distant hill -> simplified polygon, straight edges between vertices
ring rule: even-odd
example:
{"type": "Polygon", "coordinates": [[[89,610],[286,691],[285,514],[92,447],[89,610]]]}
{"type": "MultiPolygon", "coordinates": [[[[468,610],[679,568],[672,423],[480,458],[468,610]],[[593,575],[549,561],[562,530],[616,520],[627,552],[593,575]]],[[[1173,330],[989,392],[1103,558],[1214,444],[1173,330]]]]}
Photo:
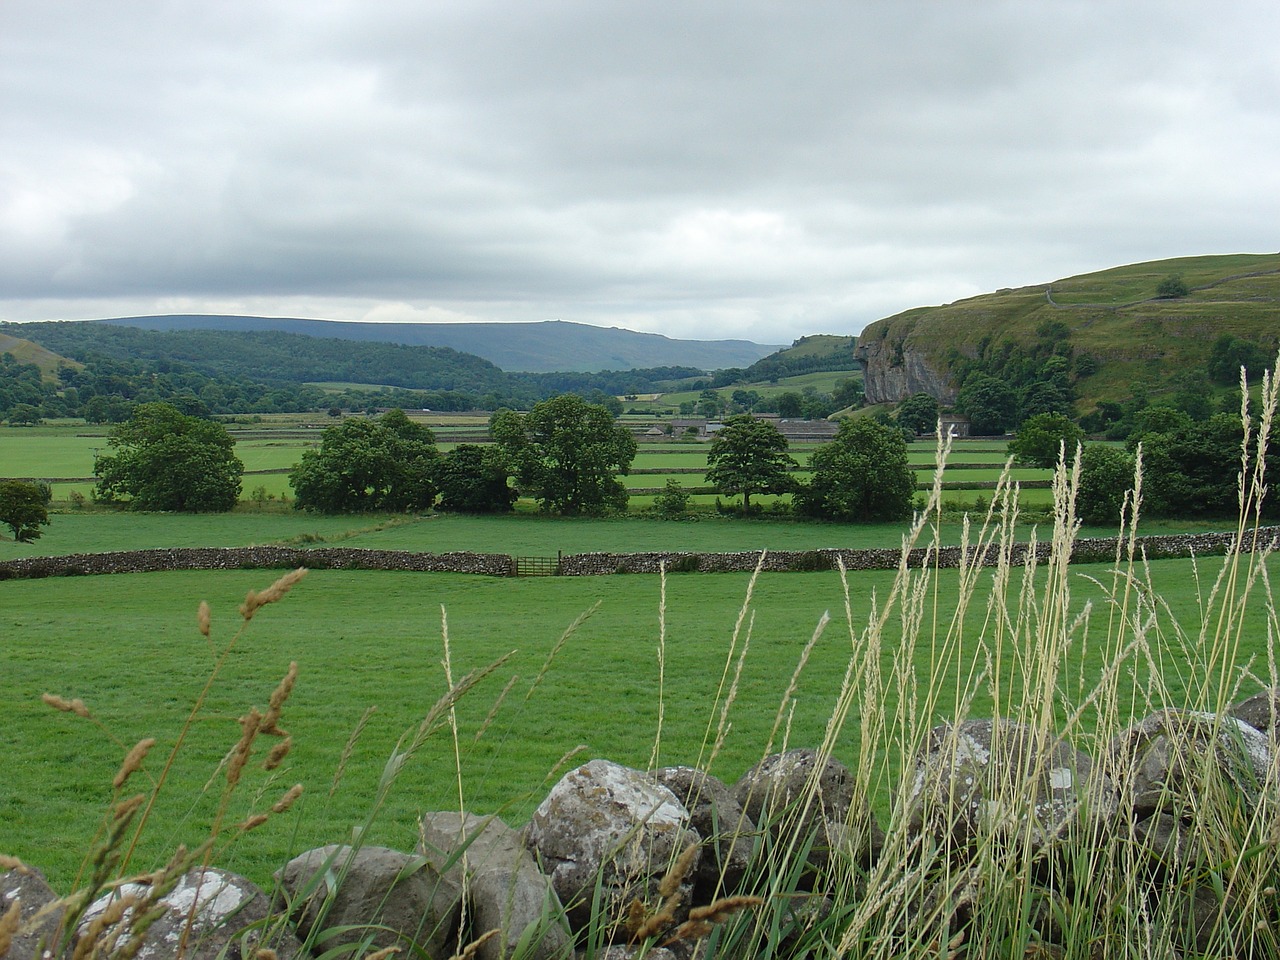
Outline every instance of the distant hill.
{"type": "Polygon", "coordinates": [[[678,340],[659,335],[562,321],[516,323],[368,323],[308,319],[202,315],[169,315],[104,319],[96,322],[159,331],[214,330],[228,332],[270,332],[359,341],[442,347],[477,356],[508,372],[588,372],[674,366],[690,366],[708,370],[749,365],[779,348],[775,345],[763,345],[744,340],[678,340]]]}
{"type": "Polygon", "coordinates": [[[1156,392],[1169,387],[1176,376],[1205,366],[1215,340],[1226,333],[1259,344],[1274,357],[1280,330],[1280,254],[1180,258],[1135,264],[1017,289],[1006,289],[940,306],[912,309],[868,325],[859,336],[857,354],[864,364],[868,402],[895,402],[915,392],[925,392],[952,403],[958,386],[956,374],[968,365],[1022,350],[1031,356],[1047,347],[1071,358],[1080,411],[1088,411],[1100,400],[1123,400],[1139,382],[1156,392]],[[1159,297],[1161,282],[1177,275],[1188,290],[1184,297],[1159,297]]]}
{"type": "Polygon", "coordinates": [[[63,364],[77,368],[81,366],[78,362],[66,358],[32,341],[0,332],[0,355],[7,353],[13,355],[18,362],[34,364],[40,369],[45,380],[55,381],[58,365],[63,364]]]}

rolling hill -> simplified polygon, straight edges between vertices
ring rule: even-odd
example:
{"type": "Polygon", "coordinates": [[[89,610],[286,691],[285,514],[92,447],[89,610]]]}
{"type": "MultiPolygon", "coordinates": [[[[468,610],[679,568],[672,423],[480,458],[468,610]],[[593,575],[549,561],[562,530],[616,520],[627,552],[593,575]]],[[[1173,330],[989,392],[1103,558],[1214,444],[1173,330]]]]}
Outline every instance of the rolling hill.
{"type": "Polygon", "coordinates": [[[926,392],[949,404],[956,398],[958,369],[1015,350],[1034,352],[1050,339],[1062,344],[1054,349],[1073,358],[1080,411],[1087,411],[1102,400],[1123,400],[1139,382],[1155,393],[1170,386],[1176,376],[1204,366],[1216,339],[1226,334],[1253,342],[1275,354],[1280,333],[1280,254],[1180,258],[1128,265],[1038,285],[999,291],[945,305],[913,309],[872,323],[858,337],[857,356],[864,362],[868,403],[895,402],[915,392],[926,392]],[[1173,298],[1157,296],[1162,280],[1180,276],[1188,294],[1173,298]]]}
{"type": "Polygon", "coordinates": [[[228,332],[281,333],[323,338],[446,348],[480,357],[507,372],[588,372],[674,366],[692,366],[707,370],[749,365],[778,349],[777,345],[763,345],[744,340],[678,340],[659,335],[562,321],[518,323],[367,323],[310,319],[199,315],[169,315],[104,319],[94,322],[157,331],[210,330],[228,332]]]}

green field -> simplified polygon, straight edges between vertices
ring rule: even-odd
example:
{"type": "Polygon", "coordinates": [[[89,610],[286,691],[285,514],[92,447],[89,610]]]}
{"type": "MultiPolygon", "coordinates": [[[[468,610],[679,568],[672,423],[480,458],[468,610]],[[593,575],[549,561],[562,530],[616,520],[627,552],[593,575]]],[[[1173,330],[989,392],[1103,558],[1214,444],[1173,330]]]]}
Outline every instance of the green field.
{"type": "MultiPolygon", "coordinates": [[[[259,771],[228,814],[234,820],[270,804],[292,782],[303,781],[309,792],[294,814],[248,835],[219,861],[262,883],[290,851],[344,839],[362,821],[392,745],[444,691],[442,616],[446,615],[454,678],[510,653],[512,658],[458,706],[463,802],[471,810],[521,821],[542,796],[557,758],[582,744],[581,759],[597,756],[644,767],[653,749],[658,713],[657,651],[661,580],[652,576],[507,580],[451,575],[316,571],[281,604],[260,612],[232,653],[180,756],[137,866],[151,866],[176,842],[195,843],[208,828],[218,791],[214,768],[239,735],[235,719],[252,704],[262,706],[292,659],[301,673],[283,720],[297,744],[284,770],[272,779],[259,771]],[[345,741],[369,707],[377,707],[332,797],[328,795],[345,741]],[[540,676],[563,631],[582,613],[593,610],[540,676]],[[518,678],[482,738],[474,739],[510,677],[518,678]]],[[[220,649],[237,629],[236,607],[248,589],[267,586],[271,573],[236,571],[0,582],[0,627],[6,638],[6,668],[0,676],[0,732],[8,763],[0,794],[3,851],[37,862],[57,886],[70,882],[111,794],[110,781],[126,748],[147,735],[161,741],[146,770],[157,773],[214,661],[210,645],[196,632],[195,607],[203,598],[213,607],[213,639],[220,649]],[[39,702],[45,692],[83,699],[107,730],[39,702]]],[[[712,771],[731,781],[761,755],[799,653],[825,611],[834,617],[801,677],[788,729],[792,745],[814,745],[821,737],[852,648],[840,579],[830,573],[765,575],[755,588],[750,648],[732,715],[732,731],[712,771]]],[[[748,581],[746,575],[672,576],[666,580],[665,719],[658,763],[695,763],[716,717],[716,692],[748,581]]],[[[408,767],[368,840],[411,850],[418,813],[457,807],[451,739],[442,729],[408,767]]],[[[1182,623],[1199,622],[1191,562],[1161,561],[1151,566],[1162,596],[1182,623]]],[[[1102,668],[1107,617],[1099,616],[1061,684],[1068,700],[1092,689],[1102,668]]],[[[887,597],[893,575],[874,571],[850,578],[850,599],[857,631],[866,620],[873,597],[887,597]]],[[[1167,631],[1157,664],[1174,696],[1198,675],[1167,631]]],[[[1079,567],[1071,573],[1074,606],[1102,601],[1098,584],[1111,582],[1104,567],[1079,567]]],[[[1238,657],[1266,663],[1265,621],[1250,613],[1238,657]]],[[[957,675],[939,679],[938,719],[950,715],[951,693],[974,654],[955,651],[957,675]]],[[[858,757],[856,708],[835,753],[848,764],[858,757]]],[[[942,611],[955,608],[955,575],[942,572],[936,593],[942,611]]],[[[897,649],[896,618],[891,618],[879,656],[888,670],[897,649]]],[[[985,604],[972,603],[965,627],[970,645],[982,629],[985,604]]],[[[932,652],[927,643],[912,654],[917,668],[928,675],[932,652]]],[[[980,717],[991,703],[978,700],[971,712],[980,717]]],[[[1013,698],[1021,681],[1014,675],[1005,694],[1013,698]]],[[[1143,682],[1144,664],[1124,683],[1143,682]]]]}

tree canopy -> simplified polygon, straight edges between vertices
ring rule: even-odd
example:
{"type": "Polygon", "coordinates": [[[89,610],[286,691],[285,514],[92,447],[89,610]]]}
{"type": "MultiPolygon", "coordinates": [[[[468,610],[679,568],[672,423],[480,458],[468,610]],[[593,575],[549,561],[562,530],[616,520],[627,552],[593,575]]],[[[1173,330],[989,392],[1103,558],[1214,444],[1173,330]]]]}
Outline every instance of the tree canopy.
{"type": "Polygon", "coordinates": [[[41,537],[40,526],[49,524],[47,505],[51,498],[51,492],[47,485],[16,480],[0,480],[0,523],[8,526],[16,542],[30,542],[41,537]]]}
{"type": "Polygon", "coordinates": [[[234,453],[234,440],[222,424],[184,414],[169,403],[157,402],[135,406],[129,419],[111,430],[107,444],[116,452],[95,458],[96,497],[109,501],[127,497],[133,509],[190,512],[224,512],[234,508],[240,493],[243,464],[234,453]]]}
{"type": "Polygon", "coordinates": [[[896,412],[896,420],[903,427],[907,428],[914,434],[931,434],[936,432],[939,414],[938,400],[929,394],[921,392],[911,395],[901,402],[896,412]]]}
{"type": "Polygon", "coordinates": [[[906,442],[899,428],[879,423],[868,417],[843,419],[835,439],[814,452],[809,461],[814,477],[796,492],[796,506],[801,513],[821,519],[862,522],[903,519],[911,516],[915,489],[915,477],[908,464],[906,442]]]}
{"type": "Polygon", "coordinates": [[[470,513],[501,513],[511,511],[519,492],[508,484],[509,470],[500,450],[490,447],[483,447],[476,444],[460,444],[441,458],[436,476],[441,498],[437,508],[443,511],[470,513]]]}
{"type": "Polygon", "coordinates": [[[756,418],[747,413],[728,417],[711,442],[707,458],[706,480],[724,494],[743,496],[743,510],[750,510],[750,496],[761,493],[785,493],[793,488],[790,470],[796,466],[794,459],[787,454],[788,441],[771,421],[756,418]]]}
{"type": "Polygon", "coordinates": [[[1121,510],[1126,493],[1133,489],[1134,481],[1134,458],[1123,449],[1099,444],[1089,444],[1084,447],[1081,456],[1079,481],[1076,496],[1076,514],[1084,523],[1092,525],[1118,525],[1121,518],[1121,510]]]}
{"type": "Polygon", "coordinates": [[[563,394],[536,403],[526,415],[507,410],[498,411],[491,420],[490,431],[515,473],[521,490],[534,496],[546,511],[567,515],[600,514],[627,506],[628,490],[616,475],[627,473],[638,449],[630,431],[616,424],[608,410],[573,394],[563,394]]]}
{"type": "Polygon", "coordinates": [[[1028,418],[1018,427],[1014,437],[1008,444],[1007,450],[1019,463],[1051,469],[1058,465],[1060,453],[1064,453],[1067,464],[1074,463],[1078,444],[1084,440],[1084,432],[1072,421],[1060,413],[1041,413],[1028,418]]]}
{"type": "Polygon", "coordinates": [[[377,420],[352,418],[325,428],[319,448],[304,451],[300,461],[289,474],[297,508],[326,513],[374,511],[399,512],[430,510],[437,496],[436,475],[438,456],[431,430],[408,419],[404,411],[392,409],[377,420]]]}

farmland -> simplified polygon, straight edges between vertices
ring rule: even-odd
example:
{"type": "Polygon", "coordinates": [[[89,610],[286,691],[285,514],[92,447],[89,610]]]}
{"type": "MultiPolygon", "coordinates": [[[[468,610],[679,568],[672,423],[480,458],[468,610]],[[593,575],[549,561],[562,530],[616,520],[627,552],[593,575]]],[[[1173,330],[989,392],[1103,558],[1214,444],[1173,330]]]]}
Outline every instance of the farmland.
{"type": "MultiPolygon", "coordinates": [[[[298,661],[301,678],[284,717],[297,745],[284,772],[258,787],[268,799],[299,779],[310,791],[295,820],[251,835],[228,854],[227,864],[262,882],[289,851],[347,835],[362,820],[392,744],[447,688],[440,664],[447,632],[454,677],[511,653],[509,661],[458,707],[463,803],[519,822],[540,798],[557,758],[581,744],[588,755],[644,766],[654,748],[659,696],[657,658],[660,608],[665,620],[665,718],[658,762],[696,762],[715,719],[717,692],[749,578],[741,575],[667,577],[664,604],[658,577],[512,580],[447,575],[315,571],[280,605],[261,612],[238,642],[183,752],[144,863],[177,841],[192,842],[207,828],[219,791],[203,787],[239,732],[234,719],[251,704],[262,704],[291,661],[298,661]],[[344,744],[369,707],[376,707],[335,791],[329,796],[344,744]],[[518,678],[495,718],[485,721],[509,678],[518,678]],[[550,660],[565,630],[582,613],[590,614],[550,660]]],[[[168,749],[215,658],[237,629],[236,606],[248,589],[267,585],[270,573],[238,571],[19,581],[0,584],[7,659],[0,702],[9,772],[0,791],[0,821],[6,822],[8,851],[37,860],[56,881],[70,881],[107,799],[121,747],[154,735],[168,749]],[[105,729],[40,704],[44,692],[83,698],[105,729]],[[202,598],[212,606],[214,629],[209,643],[195,629],[195,607],[202,598]]],[[[752,596],[751,639],[728,739],[713,771],[731,780],[762,755],[788,678],[824,611],[834,617],[801,677],[787,733],[792,743],[812,745],[820,738],[852,649],[838,574],[764,575],[752,596]]],[[[441,730],[406,772],[370,840],[411,847],[416,814],[458,805],[458,792],[448,735],[441,730]]],[[[1172,614],[1186,624],[1198,620],[1195,582],[1190,561],[1160,561],[1152,571],[1172,614]]],[[[1203,653],[1182,650],[1164,614],[1159,657],[1164,686],[1174,698],[1195,681],[1193,662],[1203,653]]],[[[873,596],[888,597],[892,573],[860,573],[849,585],[855,637],[866,622],[873,596]]],[[[1074,697],[1089,689],[1104,668],[1106,644],[1094,636],[1062,685],[1074,697]]],[[[1112,582],[1104,568],[1080,567],[1071,576],[1076,606],[1104,601],[1100,585],[1112,582]]],[[[968,658],[960,654],[939,686],[938,718],[948,716],[968,658]]],[[[1250,613],[1239,658],[1266,658],[1263,619],[1250,613]]],[[[955,574],[942,572],[935,595],[944,610],[957,606],[955,574]]],[[[836,749],[847,763],[859,756],[857,716],[836,749]]],[[[963,629],[973,644],[983,629],[984,604],[971,604],[963,629]]],[[[878,655],[889,670],[899,641],[891,624],[878,655]]],[[[930,676],[930,643],[916,650],[914,668],[930,676]]],[[[975,716],[991,708],[989,695],[972,704],[975,716]]],[[[235,817],[263,801],[248,796],[235,817]]],[[[1146,666],[1127,682],[1144,683],[1146,666]]],[[[1103,616],[1090,633],[1107,632],[1103,616]]]]}

